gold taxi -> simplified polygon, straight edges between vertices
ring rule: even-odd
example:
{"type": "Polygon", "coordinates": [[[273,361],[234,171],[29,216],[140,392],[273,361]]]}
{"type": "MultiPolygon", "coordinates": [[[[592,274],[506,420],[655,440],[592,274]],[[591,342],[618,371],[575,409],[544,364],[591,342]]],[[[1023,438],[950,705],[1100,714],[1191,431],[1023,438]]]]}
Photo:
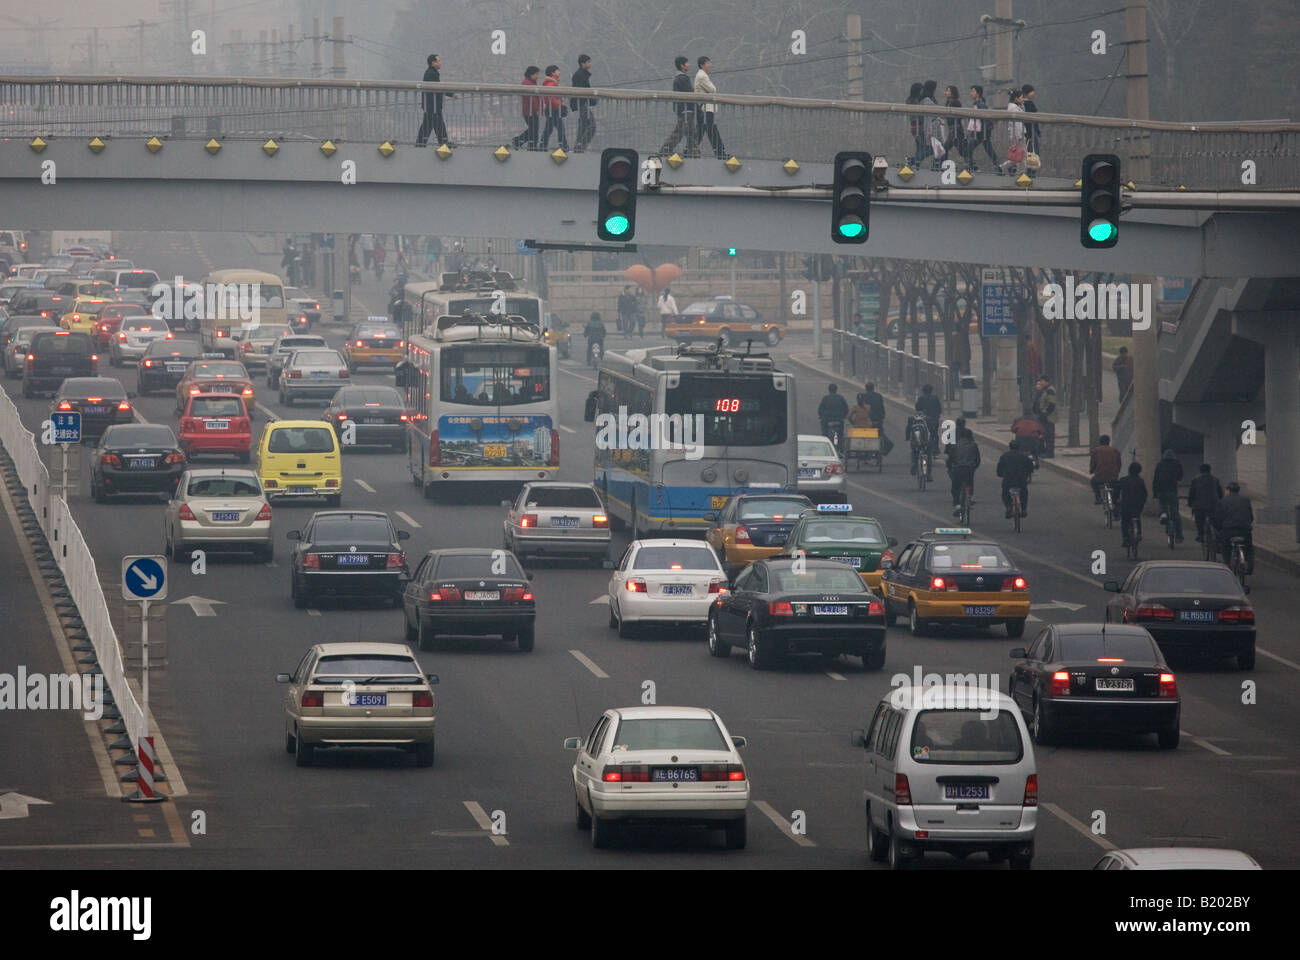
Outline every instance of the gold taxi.
{"type": "Polygon", "coordinates": [[[94,335],[98,320],[98,313],[105,306],[115,302],[105,298],[78,296],[73,302],[71,309],[60,317],[60,327],[66,330],[94,335]]]}
{"type": "Polygon", "coordinates": [[[681,313],[662,317],[664,337],[683,343],[694,341],[717,342],[720,338],[724,347],[735,346],[751,339],[774,347],[783,337],[783,325],[765,319],[752,307],[735,301],[729,296],[719,296],[712,299],[690,303],[681,313]]]}
{"type": "Polygon", "coordinates": [[[543,334],[543,338],[546,344],[556,348],[560,358],[569,358],[572,350],[571,335],[566,329],[555,327],[548,327],[543,334]]]}
{"type": "Polygon", "coordinates": [[[362,365],[377,365],[394,366],[403,359],[405,344],[400,327],[390,322],[377,322],[372,320],[360,323],[352,330],[344,344],[342,352],[350,371],[355,372],[362,365]]]}
{"type": "Polygon", "coordinates": [[[1003,624],[1009,637],[1021,637],[1031,608],[1028,581],[993,540],[975,537],[968,528],[939,528],[903,546],[894,563],[885,565],[881,583],[887,625],[906,617],[913,636],[924,636],[932,626],[942,624],[981,627],[1003,624]]]}
{"type": "Polygon", "coordinates": [[[795,494],[772,493],[768,494],[741,494],[730,497],[720,509],[705,514],[709,525],[704,536],[721,559],[728,576],[733,576],[741,569],[753,561],[785,552],[788,537],[803,511],[815,509],[807,497],[795,494]]]}

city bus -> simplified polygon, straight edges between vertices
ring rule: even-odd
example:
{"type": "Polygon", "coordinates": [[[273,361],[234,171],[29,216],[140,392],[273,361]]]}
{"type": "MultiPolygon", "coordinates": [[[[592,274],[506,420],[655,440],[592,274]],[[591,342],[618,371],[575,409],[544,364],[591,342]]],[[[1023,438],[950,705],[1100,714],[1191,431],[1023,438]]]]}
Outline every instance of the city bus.
{"type": "Polygon", "coordinates": [[[429,329],[440,316],[461,316],[467,311],[473,314],[496,316],[516,316],[545,330],[548,318],[545,302],[538,294],[522,289],[510,273],[502,271],[467,271],[443,273],[438,280],[409,282],[405,286],[404,299],[406,318],[393,317],[402,322],[408,339],[429,329]]]}
{"type": "Polygon", "coordinates": [[[412,479],[430,499],[451,485],[489,484],[499,493],[514,496],[524,481],[556,479],[560,468],[556,350],[546,344],[540,327],[523,316],[480,314],[441,315],[423,332],[408,337],[405,356],[395,370],[396,385],[405,392],[410,438],[408,464],[412,479]]]}
{"type": "MultiPolygon", "coordinates": [[[[240,307],[255,316],[257,324],[288,324],[283,280],[275,274],[249,269],[223,269],[210,272],[201,280],[202,304],[198,318],[200,341],[205,351],[221,352],[237,360],[238,343],[254,321],[241,318],[240,307]]],[[[189,284],[184,291],[172,291],[170,285],[165,295],[173,298],[173,313],[177,302],[189,299],[189,284]]]]}
{"type": "Polygon", "coordinates": [[[797,431],[795,381],[791,374],[778,370],[769,356],[709,346],[653,347],[603,355],[597,386],[588,399],[585,419],[596,424],[594,482],[603,495],[607,512],[616,526],[632,528],[634,538],[645,532],[670,533],[704,531],[710,512],[720,510],[730,496],[744,492],[797,492],[797,431]],[[637,435],[634,414],[645,415],[652,428],[637,435]]]}

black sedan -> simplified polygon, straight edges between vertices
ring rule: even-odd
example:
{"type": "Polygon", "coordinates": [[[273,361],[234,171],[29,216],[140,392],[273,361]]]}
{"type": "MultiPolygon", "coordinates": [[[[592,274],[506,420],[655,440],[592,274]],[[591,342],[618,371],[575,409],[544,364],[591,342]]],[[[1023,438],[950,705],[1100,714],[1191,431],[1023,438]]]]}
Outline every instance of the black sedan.
{"type": "Polygon", "coordinates": [[[51,413],[60,412],[79,412],[81,416],[81,431],[83,442],[97,439],[112,425],[134,422],[134,409],[127,392],[118,379],[105,377],[71,377],[63,381],[56,392],[50,408],[51,413]]]}
{"type": "Polygon", "coordinates": [[[409,572],[405,553],[398,543],[410,538],[409,532],[396,530],[387,514],[382,512],[338,510],[314,513],[303,531],[291,530],[286,538],[298,542],[291,559],[291,594],[297,608],[306,608],[318,597],[346,598],[377,597],[388,600],[395,606],[399,604],[409,572]]]}
{"type": "Polygon", "coordinates": [[[201,347],[196,341],[183,339],[157,340],[148,346],[138,365],[138,390],[141,395],[148,396],[156,392],[172,393],[185,375],[191,362],[202,359],[203,355],[201,347]]]}
{"type": "Polygon", "coordinates": [[[505,639],[517,641],[519,650],[525,652],[534,650],[536,606],[530,582],[533,575],[524,571],[512,552],[484,548],[433,550],[422,560],[405,591],[403,603],[407,643],[418,642],[420,649],[434,649],[439,636],[451,634],[500,635],[505,639]]]}
{"type": "Polygon", "coordinates": [[[729,593],[719,595],[710,611],[708,621],[709,653],[719,657],[728,657],[733,646],[746,646],[750,665],[761,670],[783,655],[800,653],[847,654],[859,656],[868,670],[882,669],[886,653],[884,602],[870,591],[854,569],[836,561],[783,557],[755,561],[736,577],[729,593]]]}
{"type": "Polygon", "coordinates": [[[1176,748],[1180,738],[1180,700],[1175,677],[1150,634],[1143,627],[1119,624],[1076,623],[1047,626],[1037,636],[1029,648],[1014,648],[1009,655],[1017,661],[1008,682],[1008,692],[1027,719],[1036,742],[1045,745],[1053,743],[1061,732],[1084,730],[1157,734],[1161,748],[1176,748]]]}
{"type": "Polygon", "coordinates": [[[110,495],[154,493],[169,499],[186,467],[186,459],[171,428],[163,424],[131,423],[110,426],[104,432],[92,456],[91,475],[91,493],[97,503],[105,503],[110,495]]]}
{"type": "Polygon", "coordinates": [[[1137,564],[1123,583],[1113,580],[1105,581],[1105,590],[1118,594],[1108,602],[1106,613],[1106,622],[1138,624],[1147,629],[1165,654],[1184,652],[1218,658],[1235,657],[1239,670],[1254,669],[1256,635],[1255,612],[1247,596],[1250,587],[1243,588],[1226,566],[1214,562],[1196,561],[1149,561],[1137,564]]]}
{"type": "Polygon", "coordinates": [[[337,390],[321,418],[333,425],[340,438],[340,446],[344,449],[350,446],[383,445],[403,452],[407,447],[410,416],[402,396],[395,388],[383,386],[347,386],[337,390]],[[353,424],[352,443],[347,443],[346,424],[353,424]]]}

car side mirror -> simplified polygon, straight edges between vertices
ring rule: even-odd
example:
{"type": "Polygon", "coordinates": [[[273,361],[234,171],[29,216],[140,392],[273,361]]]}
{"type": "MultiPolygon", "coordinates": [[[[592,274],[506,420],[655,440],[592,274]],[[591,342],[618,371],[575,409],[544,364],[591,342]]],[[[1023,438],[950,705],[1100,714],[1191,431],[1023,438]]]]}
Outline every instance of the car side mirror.
{"type": "Polygon", "coordinates": [[[851,732],[850,738],[852,747],[863,748],[866,746],[865,733],[863,729],[856,729],[851,732]]]}
{"type": "Polygon", "coordinates": [[[292,680],[291,675],[287,673],[277,673],[275,677],[276,682],[280,684],[289,684],[292,680]]]}
{"type": "Polygon", "coordinates": [[[892,560],[886,559],[882,559],[880,562],[881,570],[889,570],[893,568],[894,564],[892,560]]]}
{"type": "Polygon", "coordinates": [[[292,530],[287,532],[286,537],[288,540],[299,541],[303,538],[300,530],[292,530]]]}
{"type": "Polygon", "coordinates": [[[891,536],[887,538],[888,545],[891,547],[897,546],[898,542],[897,538],[891,536]]]}
{"type": "Polygon", "coordinates": [[[409,531],[403,530],[399,530],[397,533],[397,539],[400,541],[405,541],[410,539],[411,535],[409,531]]]}
{"type": "Polygon", "coordinates": [[[716,523],[719,518],[719,513],[716,511],[709,511],[704,516],[705,520],[711,523],[716,523]]]}
{"type": "Polygon", "coordinates": [[[747,738],[740,736],[732,736],[731,739],[734,746],[739,749],[744,749],[747,745],[747,738]]]}
{"type": "Polygon", "coordinates": [[[440,681],[438,675],[433,673],[426,674],[426,678],[430,685],[438,685],[440,681]]]}
{"type": "Polygon", "coordinates": [[[1022,647],[1012,648],[1008,656],[1013,659],[1026,659],[1026,649],[1022,647]]]}
{"type": "Polygon", "coordinates": [[[525,572],[526,579],[530,581],[534,580],[534,573],[530,571],[525,572]]]}
{"type": "Polygon", "coordinates": [[[602,568],[606,570],[611,570],[615,569],[615,564],[610,560],[607,559],[602,562],[602,568]]]}
{"type": "Polygon", "coordinates": [[[509,509],[513,507],[513,501],[506,499],[504,499],[499,502],[501,507],[509,509]]]}
{"type": "Polygon", "coordinates": [[[1119,593],[1120,591],[1120,583],[1116,580],[1111,579],[1105,581],[1103,586],[1106,592],[1119,593]]]}
{"type": "Polygon", "coordinates": [[[563,747],[567,750],[575,750],[579,749],[582,740],[578,737],[569,737],[564,740],[563,747]]]}
{"type": "Polygon", "coordinates": [[[133,399],[137,397],[137,392],[127,391],[127,399],[133,399]]]}

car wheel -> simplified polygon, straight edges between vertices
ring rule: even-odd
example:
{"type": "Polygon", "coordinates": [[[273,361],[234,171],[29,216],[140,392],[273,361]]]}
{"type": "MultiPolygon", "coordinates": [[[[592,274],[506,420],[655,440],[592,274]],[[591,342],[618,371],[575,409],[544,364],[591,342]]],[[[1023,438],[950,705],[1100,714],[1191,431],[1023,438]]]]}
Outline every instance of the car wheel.
{"type": "Polygon", "coordinates": [[[28,382],[25,379],[22,388],[22,396],[25,398],[30,398],[34,396],[34,392],[31,388],[28,382]]]}
{"type": "Polygon", "coordinates": [[[748,660],[753,669],[766,669],[770,664],[770,656],[766,647],[759,638],[755,624],[751,622],[748,627],[747,634],[748,660]]]}
{"type": "Polygon", "coordinates": [[[575,796],[575,824],[578,829],[583,830],[590,829],[591,825],[591,817],[583,808],[575,796]]]}
{"type": "Polygon", "coordinates": [[[295,401],[291,398],[287,396],[283,389],[280,389],[279,395],[281,404],[292,408],[295,404],[295,401]]]}
{"type": "Polygon", "coordinates": [[[1011,638],[1019,638],[1024,634],[1026,620],[1019,620],[1009,621],[1005,624],[1007,636],[1011,638]]]}
{"type": "Polygon", "coordinates": [[[901,845],[901,839],[891,830],[888,838],[887,855],[887,860],[891,870],[902,870],[912,858],[904,854],[901,845]]]}
{"type": "Polygon", "coordinates": [[[775,346],[779,344],[781,338],[778,330],[774,328],[769,330],[765,338],[768,346],[775,346]]]}
{"type": "Polygon", "coordinates": [[[312,766],[314,755],[314,746],[304,743],[300,736],[295,736],[295,762],[298,767],[308,767],[312,766]]]}
{"type": "Polygon", "coordinates": [[[296,738],[292,732],[287,732],[285,748],[287,753],[292,755],[296,753],[296,738]]]}
{"type": "Polygon", "coordinates": [[[434,763],[435,753],[435,743],[431,740],[430,742],[417,744],[414,749],[415,759],[415,765],[418,767],[432,767],[434,763]]]}
{"type": "Polygon", "coordinates": [[[621,615],[618,617],[617,634],[620,639],[626,639],[631,638],[635,635],[636,627],[635,623],[628,623],[621,615]]]}
{"type": "Polygon", "coordinates": [[[1163,749],[1174,749],[1178,747],[1180,740],[1180,729],[1177,723],[1158,732],[1158,738],[1159,746],[1163,749]]]}
{"type": "Polygon", "coordinates": [[[170,548],[171,552],[171,556],[174,561],[178,563],[185,563],[188,559],[187,552],[183,543],[172,543],[170,548]]]}
{"type": "Polygon", "coordinates": [[[739,819],[726,822],[724,826],[725,836],[725,842],[727,849],[744,849],[747,841],[747,820],[743,814],[739,819]]]}
{"type": "Polygon", "coordinates": [[[909,629],[912,636],[921,637],[926,635],[927,629],[927,625],[925,621],[918,616],[915,602],[909,601],[908,609],[909,629]]]}
{"type": "Polygon", "coordinates": [[[590,830],[592,847],[598,849],[603,849],[609,846],[613,829],[611,822],[592,813],[590,821],[590,830]]]}
{"type": "Polygon", "coordinates": [[[259,562],[270,564],[274,558],[274,548],[273,544],[268,544],[261,548],[258,557],[259,562]]]}
{"type": "Polygon", "coordinates": [[[883,669],[886,657],[886,646],[883,639],[879,646],[874,646],[864,651],[861,656],[864,669],[876,671],[883,669]]]}
{"type": "Polygon", "coordinates": [[[102,484],[95,484],[92,478],[92,494],[94,501],[98,504],[104,504],[108,502],[108,497],[107,492],[102,484]]]}
{"type": "Polygon", "coordinates": [[[433,627],[421,618],[417,625],[417,645],[420,650],[432,650],[436,648],[437,638],[433,627]]]}
{"type": "Polygon", "coordinates": [[[341,505],[341,493],[327,496],[326,499],[327,506],[334,508],[339,508],[341,505]]]}
{"type": "Polygon", "coordinates": [[[419,638],[417,628],[412,626],[404,611],[403,619],[404,621],[405,641],[408,645],[418,643],[419,638]]]}
{"type": "Polygon", "coordinates": [[[535,625],[529,624],[528,626],[519,630],[515,635],[518,643],[518,648],[520,652],[530,652],[534,649],[535,641],[535,625]]]}
{"type": "Polygon", "coordinates": [[[869,859],[875,862],[883,862],[888,855],[888,849],[889,841],[887,836],[882,832],[876,829],[871,819],[870,803],[866,807],[867,831],[867,850],[869,859]]]}
{"type": "Polygon", "coordinates": [[[1054,739],[1054,730],[1046,715],[1041,699],[1035,697],[1032,721],[1034,742],[1040,745],[1051,745],[1054,739]]]}
{"type": "Polygon", "coordinates": [[[1256,651],[1253,642],[1249,650],[1238,654],[1236,658],[1238,669],[1243,671],[1255,669],[1256,660],[1256,651]]]}
{"type": "Polygon", "coordinates": [[[710,612],[707,624],[708,648],[711,655],[721,658],[729,657],[732,651],[732,645],[723,641],[720,631],[716,613],[710,612]]]}
{"type": "Polygon", "coordinates": [[[616,629],[618,626],[618,620],[614,613],[612,601],[608,607],[608,625],[609,629],[616,629]]]}

